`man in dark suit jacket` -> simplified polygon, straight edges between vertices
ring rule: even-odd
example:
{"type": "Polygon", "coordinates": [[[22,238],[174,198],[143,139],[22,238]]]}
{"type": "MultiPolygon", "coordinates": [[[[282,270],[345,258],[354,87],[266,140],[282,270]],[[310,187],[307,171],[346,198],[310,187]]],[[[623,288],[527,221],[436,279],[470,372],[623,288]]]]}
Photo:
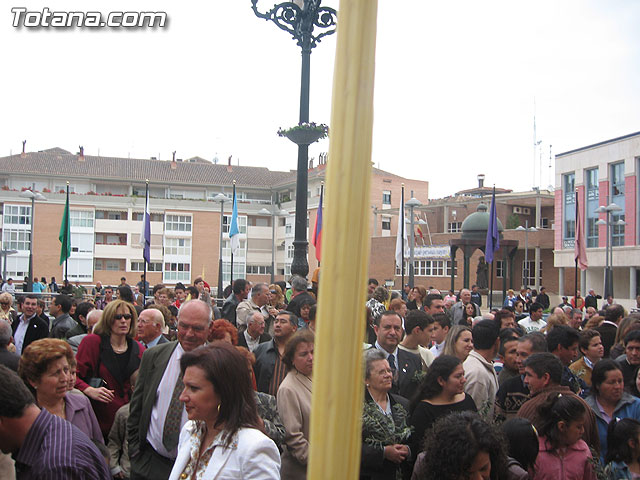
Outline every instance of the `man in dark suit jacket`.
{"type": "MultiPolygon", "coordinates": [[[[130,412],[127,427],[131,465],[131,479],[164,479],[168,478],[177,454],[177,436],[170,441],[164,435],[164,423],[171,405],[173,392],[180,388],[177,384],[180,373],[180,359],[183,353],[191,351],[205,343],[210,332],[212,321],[211,307],[206,303],[199,300],[191,300],[181,307],[178,318],[178,342],[168,342],[145,351],[142,358],[138,378],[130,404],[130,412]],[[158,395],[157,391],[162,391],[164,395],[158,395]]],[[[186,413],[182,406],[181,428],[186,421],[186,413]]]]}
{"type": "Polygon", "coordinates": [[[594,290],[590,289],[587,296],[585,298],[585,308],[592,307],[598,310],[597,305],[597,300],[603,298],[599,295],[596,295],[594,290]]]}
{"type": "Polygon", "coordinates": [[[271,340],[271,336],[265,332],[266,323],[264,317],[260,311],[255,311],[247,320],[247,328],[238,334],[238,346],[246,347],[249,351],[253,352],[258,345],[271,340]]]}
{"type": "Polygon", "coordinates": [[[165,326],[164,318],[162,313],[159,309],[150,307],[140,312],[138,319],[137,328],[138,338],[147,348],[149,348],[169,342],[162,333],[165,326]]]}
{"type": "Polygon", "coordinates": [[[17,373],[20,357],[18,354],[8,351],[7,347],[11,340],[12,332],[11,326],[6,320],[0,319],[0,365],[4,365],[17,373]]]}
{"type": "Polygon", "coordinates": [[[392,311],[383,312],[376,321],[375,330],[377,337],[375,344],[372,348],[376,348],[384,353],[394,374],[393,386],[389,392],[398,394],[406,398],[411,398],[417,389],[419,381],[416,374],[422,371],[422,364],[420,356],[404,350],[399,349],[398,345],[402,336],[402,320],[398,314],[392,311]]]}
{"type": "Polygon", "coordinates": [[[49,337],[49,325],[37,316],[37,297],[31,293],[24,298],[24,302],[22,308],[22,313],[17,321],[13,322],[12,326],[14,341],[16,348],[16,352],[20,355],[29,344],[36,340],[49,337]]]}
{"type": "Polygon", "coordinates": [[[615,304],[607,308],[604,322],[599,326],[594,329],[601,333],[600,334],[603,346],[604,346],[604,358],[608,358],[611,347],[614,345],[619,323],[624,315],[624,308],[620,305],[615,304]]]}
{"type": "Polygon", "coordinates": [[[250,290],[249,283],[244,279],[236,279],[233,283],[233,289],[231,295],[224,301],[221,314],[222,314],[222,318],[226,319],[236,326],[236,309],[239,304],[247,298],[250,290]]]}

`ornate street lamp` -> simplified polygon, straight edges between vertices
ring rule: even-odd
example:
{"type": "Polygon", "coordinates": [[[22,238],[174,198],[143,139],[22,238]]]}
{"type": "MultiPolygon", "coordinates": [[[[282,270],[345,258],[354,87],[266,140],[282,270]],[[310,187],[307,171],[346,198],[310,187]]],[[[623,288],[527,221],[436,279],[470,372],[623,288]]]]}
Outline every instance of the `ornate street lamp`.
{"type": "Polygon", "coordinates": [[[414,220],[414,209],[422,205],[420,201],[414,197],[413,197],[405,203],[405,207],[409,207],[410,213],[409,212],[410,218],[409,222],[410,224],[410,252],[409,275],[409,284],[412,289],[414,286],[414,253],[415,243],[414,220]]]}
{"type": "Polygon", "coordinates": [[[612,203],[607,206],[601,206],[595,209],[594,212],[599,214],[604,213],[606,214],[605,220],[601,219],[596,222],[596,225],[604,225],[606,230],[605,261],[604,290],[604,296],[605,300],[609,295],[613,296],[612,255],[612,234],[613,226],[623,226],[627,224],[622,220],[618,220],[613,223],[611,217],[613,213],[621,211],[623,209],[614,203],[612,203]]]}
{"type": "MultiPolygon", "coordinates": [[[[257,6],[258,0],[251,0],[254,13],[260,18],[270,20],[283,30],[291,34],[301,48],[302,52],[301,82],[299,124],[309,124],[310,58],[311,51],[322,38],[335,32],[337,13],[333,8],[320,6],[321,0],[298,0],[276,4],[273,8],[264,13],[259,12],[257,6]],[[321,32],[314,34],[314,27],[318,28],[321,32]]],[[[294,256],[291,268],[291,272],[306,278],[309,270],[307,258],[307,199],[308,177],[308,145],[316,140],[304,140],[304,143],[293,140],[298,146],[298,155],[295,222],[294,256]]]]}
{"type": "MultiPolygon", "coordinates": [[[[537,228],[533,226],[531,227],[528,226],[528,220],[525,220],[525,227],[520,225],[514,230],[519,231],[525,231],[525,254],[524,265],[522,273],[523,273],[522,282],[523,288],[527,288],[529,284],[530,272],[528,261],[528,232],[536,232],[537,228]]],[[[534,264],[534,275],[535,273],[535,268],[539,268],[534,264]]]]}
{"type": "Polygon", "coordinates": [[[220,211],[220,227],[219,250],[219,259],[218,282],[218,289],[217,298],[223,298],[223,274],[222,270],[223,266],[222,254],[223,238],[223,228],[224,206],[224,201],[230,201],[231,199],[222,193],[218,193],[213,199],[214,202],[219,202],[221,206],[220,211]]]}

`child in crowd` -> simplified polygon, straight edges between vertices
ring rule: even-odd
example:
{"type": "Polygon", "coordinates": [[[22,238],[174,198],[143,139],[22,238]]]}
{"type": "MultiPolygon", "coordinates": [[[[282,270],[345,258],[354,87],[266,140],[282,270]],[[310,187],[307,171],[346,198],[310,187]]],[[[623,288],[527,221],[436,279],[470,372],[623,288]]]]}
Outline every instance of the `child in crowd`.
{"type": "Polygon", "coordinates": [[[640,422],[634,419],[629,418],[619,419],[614,418],[609,425],[608,429],[607,442],[608,447],[607,451],[605,472],[608,478],[615,480],[627,480],[640,479],[640,422]]]}
{"type": "Polygon", "coordinates": [[[539,413],[543,419],[539,440],[539,452],[535,465],[535,472],[533,478],[537,480],[596,480],[593,464],[592,455],[588,446],[582,439],[586,414],[585,408],[578,398],[565,395],[552,393],[539,408],[539,413]]]}
{"type": "Polygon", "coordinates": [[[530,421],[524,418],[517,417],[504,422],[501,426],[502,431],[508,441],[508,461],[507,465],[509,474],[508,478],[512,480],[527,480],[532,477],[535,470],[535,465],[539,450],[539,442],[537,433],[530,421]]]}

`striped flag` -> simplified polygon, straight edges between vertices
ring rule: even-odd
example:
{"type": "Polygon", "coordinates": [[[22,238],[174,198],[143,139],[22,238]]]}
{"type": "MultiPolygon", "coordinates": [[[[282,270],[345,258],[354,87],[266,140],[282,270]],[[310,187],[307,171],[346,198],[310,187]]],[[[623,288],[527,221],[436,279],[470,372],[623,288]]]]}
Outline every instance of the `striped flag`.
{"type": "Polygon", "coordinates": [[[588,265],[587,260],[586,248],[584,232],[584,217],[579,210],[578,192],[576,190],[575,195],[575,232],[574,253],[574,257],[576,264],[576,266],[583,270],[587,269],[588,265]]]}
{"type": "Polygon", "coordinates": [[[230,245],[232,254],[236,255],[240,247],[240,241],[238,223],[238,212],[237,207],[236,188],[234,182],[233,193],[233,206],[231,222],[229,231],[230,245]]]}

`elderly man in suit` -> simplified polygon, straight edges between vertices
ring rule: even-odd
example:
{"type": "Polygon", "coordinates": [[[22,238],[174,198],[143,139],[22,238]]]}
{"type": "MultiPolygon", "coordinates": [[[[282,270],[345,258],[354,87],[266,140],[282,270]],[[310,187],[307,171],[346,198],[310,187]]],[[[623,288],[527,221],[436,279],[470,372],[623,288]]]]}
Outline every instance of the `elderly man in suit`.
{"type": "Polygon", "coordinates": [[[165,323],[163,315],[160,310],[153,308],[147,308],[141,312],[138,318],[137,330],[138,332],[138,339],[144,344],[146,348],[149,348],[169,342],[162,334],[165,327],[165,323]]]}
{"type": "Polygon", "coordinates": [[[401,317],[395,311],[385,311],[381,315],[375,322],[374,328],[377,338],[374,347],[384,353],[394,374],[394,380],[390,393],[398,394],[407,398],[411,398],[417,388],[418,384],[415,373],[422,371],[422,362],[419,355],[397,348],[402,337],[403,330],[401,317]]]}
{"type": "Polygon", "coordinates": [[[130,405],[130,414],[128,422],[129,450],[131,462],[131,480],[141,479],[158,480],[168,478],[176,457],[180,430],[188,419],[183,405],[178,399],[184,387],[180,371],[180,359],[183,353],[191,351],[205,343],[210,332],[213,321],[211,308],[208,303],[194,300],[182,304],[178,314],[177,341],[168,342],[146,350],[140,366],[138,379],[130,405]]]}
{"type": "Polygon", "coordinates": [[[238,346],[246,347],[249,351],[253,352],[258,345],[271,340],[271,336],[267,333],[265,333],[265,329],[266,325],[265,320],[261,312],[257,311],[250,316],[248,318],[247,328],[238,334],[238,346]]]}
{"type": "Polygon", "coordinates": [[[16,348],[16,352],[20,355],[29,344],[36,340],[49,337],[49,325],[37,316],[37,297],[32,294],[28,294],[24,299],[22,309],[22,313],[16,322],[13,322],[12,326],[14,341],[16,348]]]}

